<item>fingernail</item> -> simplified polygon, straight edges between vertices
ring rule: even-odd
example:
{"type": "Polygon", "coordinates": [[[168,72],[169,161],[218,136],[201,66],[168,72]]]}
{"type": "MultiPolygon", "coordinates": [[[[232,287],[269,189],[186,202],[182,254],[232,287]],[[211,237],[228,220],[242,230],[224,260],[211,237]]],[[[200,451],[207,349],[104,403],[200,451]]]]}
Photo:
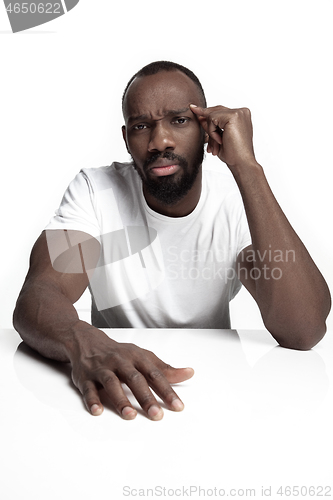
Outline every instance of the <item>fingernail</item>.
{"type": "Polygon", "coordinates": [[[100,415],[103,411],[103,408],[101,407],[97,404],[93,404],[90,409],[90,410],[92,414],[92,415],[96,416],[100,415]]]}
{"type": "Polygon", "coordinates": [[[198,107],[196,105],[192,104],[190,104],[190,107],[198,107]]]}
{"type": "Polygon", "coordinates": [[[148,412],[148,416],[153,420],[160,420],[163,416],[163,410],[157,406],[156,405],[152,405],[149,409],[148,412]]]}
{"type": "Polygon", "coordinates": [[[182,411],[184,409],[184,405],[181,400],[177,399],[176,399],[172,401],[171,406],[174,411],[182,411]]]}
{"type": "Polygon", "coordinates": [[[123,418],[128,419],[134,419],[136,416],[137,412],[131,407],[124,407],[121,413],[122,413],[123,418]]]}

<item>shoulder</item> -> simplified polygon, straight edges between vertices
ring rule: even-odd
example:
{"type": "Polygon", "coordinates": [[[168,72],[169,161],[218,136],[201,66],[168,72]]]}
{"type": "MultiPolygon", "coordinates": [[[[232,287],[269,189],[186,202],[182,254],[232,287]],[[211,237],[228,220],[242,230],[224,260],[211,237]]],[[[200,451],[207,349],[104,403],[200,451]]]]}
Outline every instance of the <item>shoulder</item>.
{"type": "Polygon", "coordinates": [[[131,163],[127,163],[113,162],[111,165],[94,168],[83,168],[78,175],[84,178],[89,182],[93,184],[99,184],[103,185],[120,181],[125,178],[132,177],[137,177],[137,174],[131,163]]]}
{"type": "Polygon", "coordinates": [[[93,192],[99,191],[111,188],[119,188],[130,181],[131,184],[135,184],[139,182],[139,177],[131,163],[127,163],[113,162],[112,164],[104,167],[90,168],[82,168],[77,176],[79,182],[85,182],[93,192]]]}

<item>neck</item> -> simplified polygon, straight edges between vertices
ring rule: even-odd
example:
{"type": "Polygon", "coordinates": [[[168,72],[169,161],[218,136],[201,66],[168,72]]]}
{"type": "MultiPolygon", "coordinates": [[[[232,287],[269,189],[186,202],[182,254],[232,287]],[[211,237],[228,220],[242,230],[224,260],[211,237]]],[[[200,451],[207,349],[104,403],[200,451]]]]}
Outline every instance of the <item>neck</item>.
{"type": "Polygon", "coordinates": [[[144,184],[143,187],[143,193],[146,201],[149,207],[156,212],[169,217],[183,217],[190,214],[194,210],[198,203],[200,198],[202,186],[202,170],[201,167],[193,185],[189,192],[178,202],[170,206],[162,203],[146,191],[144,184]]]}

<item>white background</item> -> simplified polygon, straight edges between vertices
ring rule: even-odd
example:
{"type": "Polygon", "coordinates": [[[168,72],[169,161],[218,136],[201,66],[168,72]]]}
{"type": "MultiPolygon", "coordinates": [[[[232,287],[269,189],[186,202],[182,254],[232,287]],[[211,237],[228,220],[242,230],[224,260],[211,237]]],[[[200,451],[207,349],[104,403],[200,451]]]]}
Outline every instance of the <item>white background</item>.
{"type": "MultiPolygon", "coordinates": [[[[307,247],[331,288],[333,284],[333,267],[331,263],[332,225],[332,93],[333,83],[332,60],[332,4],[331,0],[307,1],[238,1],[222,0],[206,2],[183,0],[114,2],[109,0],[81,1],[73,10],[56,20],[26,32],[12,34],[4,7],[0,5],[0,49],[2,70],[0,84],[0,113],[1,214],[2,218],[0,324],[4,328],[11,327],[11,314],[27,269],[31,247],[58,205],[69,182],[81,168],[106,165],[114,161],[128,161],[128,156],[121,137],[121,96],[128,79],[145,64],[160,59],[171,60],[187,66],[195,72],[203,84],[209,105],[221,104],[230,107],[249,106],[253,117],[256,158],[263,166],[273,191],[290,221],[307,247]]],[[[232,327],[237,328],[262,328],[262,322],[256,305],[245,289],[232,301],[232,327]]],[[[331,315],[327,326],[333,326],[331,315]]]]}

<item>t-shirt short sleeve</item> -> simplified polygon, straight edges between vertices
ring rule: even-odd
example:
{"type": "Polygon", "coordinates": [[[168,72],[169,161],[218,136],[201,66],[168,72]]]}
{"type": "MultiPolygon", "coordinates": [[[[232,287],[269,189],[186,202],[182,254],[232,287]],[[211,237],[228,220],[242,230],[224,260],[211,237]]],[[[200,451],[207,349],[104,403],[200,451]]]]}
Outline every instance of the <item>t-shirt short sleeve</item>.
{"type": "Polygon", "coordinates": [[[101,233],[98,219],[96,213],[96,208],[94,205],[94,191],[90,181],[86,174],[81,170],[69,185],[64,195],[59,208],[51,219],[45,230],[61,229],[83,231],[98,239],[101,233]]]}

